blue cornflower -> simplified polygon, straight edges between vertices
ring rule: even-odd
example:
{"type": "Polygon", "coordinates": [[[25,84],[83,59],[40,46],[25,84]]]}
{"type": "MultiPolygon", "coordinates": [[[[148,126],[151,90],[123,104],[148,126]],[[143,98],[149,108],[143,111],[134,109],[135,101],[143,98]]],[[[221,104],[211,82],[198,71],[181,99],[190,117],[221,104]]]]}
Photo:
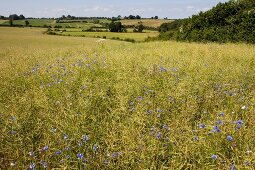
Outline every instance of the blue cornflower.
{"type": "Polygon", "coordinates": [[[67,140],[68,139],[68,135],[66,134],[64,134],[64,140],[67,140]]]}
{"type": "Polygon", "coordinates": [[[242,120],[238,120],[234,122],[236,125],[242,125],[243,123],[243,121],[242,120]]]}
{"type": "Polygon", "coordinates": [[[60,150],[55,152],[56,155],[59,155],[63,152],[60,150]]]}
{"type": "Polygon", "coordinates": [[[13,135],[17,134],[17,131],[10,131],[9,134],[13,135]]]}
{"type": "Polygon", "coordinates": [[[231,165],[230,168],[230,170],[236,170],[236,169],[235,165],[231,165]]]}
{"type": "Polygon", "coordinates": [[[108,160],[104,160],[104,165],[106,165],[106,167],[109,163],[109,161],[108,160]]]}
{"type": "Polygon", "coordinates": [[[47,162],[44,161],[41,163],[44,168],[47,168],[48,166],[47,162]]]}
{"type": "Polygon", "coordinates": [[[218,121],[217,119],[216,124],[221,125],[223,125],[223,121],[219,120],[218,121]]]}
{"type": "Polygon", "coordinates": [[[201,129],[203,129],[207,126],[204,124],[200,124],[199,127],[201,129]]]}
{"type": "Polygon", "coordinates": [[[83,159],[84,155],[82,153],[78,153],[77,156],[78,159],[83,159]]]}
{"type": "Polygon", "coordinates": [[[156,136],[159,140],[162,136],[163,135],[159,132],[158,131],[156,136]]]}
{"type": "Polygon", "coordinates": [[[225,116],[225,113],[224,112],[220,112],[220,114],[219,115],[223,117],[225,116]]]}
{"type": "Polygon", "coordinates": [[[214,160],[215,160],[219,157],[217,155],[213,155],[210,157],[214,160]]]}
{"type": "Polygon", "coordinates": [[[163,72],[167,72],[167,69],[162,66],[160,66],[160,71],[163,72]]]}
{"type": "Polygon", "coordinates": [[[98,148],[97,145],[93,145],[93,149],[95,152],[98,148]]]}
{"type": "Polygon", "coordinates": [[[35,168],[35,163],[31,163],[29,167],[30,170],[34,170],[35,168]]]}
{"type": "Polygon", "coordinates": [[[42,149],[42,151],[47,151],[49,149],[48,146],[44,146],[42,149]]]}
{"type": "Polygon", "coordinates": [[[168,125],[164,124],[163,126],[163,130],[164,129],[168,130],[169,129],[168,125]]]}
{"type": "Polygon", "coordinates": [[[221,132],[221,131],[218,126],[214,126],[212,131],[215,132],[221,132]]]}
{"type": "Polygon", "coordinates": [[[233,139],[233,137],[229,135],[227,137],[227,141],[232,141],[233,139]]]}
{"type": "Polygon", "coordinates": [[[86,136],[83,136],[83,141],[86,142],[90,139],[89,138],[88,135],[84,135],[86,136]]]}
{"type": "Polygon", "coordinates": [[[194,136],[194,140],[197,141],[199,140],[199,137],[198,136],[194,136]]]}

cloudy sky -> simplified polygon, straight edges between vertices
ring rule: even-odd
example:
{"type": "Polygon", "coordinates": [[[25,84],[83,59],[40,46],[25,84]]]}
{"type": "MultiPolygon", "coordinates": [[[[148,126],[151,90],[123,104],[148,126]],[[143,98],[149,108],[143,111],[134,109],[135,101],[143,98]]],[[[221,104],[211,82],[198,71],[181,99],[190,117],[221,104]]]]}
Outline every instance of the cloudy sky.
{"type": "Polygon", "coordinates": [[[158,16],[162,18],[165,17],[176,19],[174,18],[184,18],[190,16],[199,12],[207,10],[214,6],[220,2],[225,2],[229,0],[123,0],[125,1],[117,0],[0,0],[0,15],[8,16],[11,14],[22,14],[28,17],[58,17],[63,15],[86,16],[103,16],[110,17],[119,15],[123,16],[132,14],[133,15],[140,15],[144,17],[158,16]]]}

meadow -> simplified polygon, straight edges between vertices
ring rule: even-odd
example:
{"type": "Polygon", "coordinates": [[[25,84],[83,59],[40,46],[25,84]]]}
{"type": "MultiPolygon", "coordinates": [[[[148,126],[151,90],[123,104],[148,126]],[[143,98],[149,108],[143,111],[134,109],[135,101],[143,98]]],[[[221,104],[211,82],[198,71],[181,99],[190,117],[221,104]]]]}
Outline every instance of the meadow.
{"type": "Polygon", "coordinates": [[[0,28],[0,135],[0,169],[152,169],[255,169],[255,144],[254,140],[255,122],[254,108],[255,98],[255,46],[246,44],[222,44],[210,43],[204,44],[169,41],[161,42],[131,43],[111,40],[99,41],[95,38],[59,36],[51,36],[43,33],[47,29],[31,28],[0,28]]]}
{"type": "Polygon", "coordinates": [[[174,20],[158,19],[131,19],[133,20],[127,19],[123,19],[125,20],[121,20],[122,24],[126,26],[139,25],[137,24],[141,23],[145,26],[147,27],[151,27],[158,28],[161,24],[171,22],[174,20]]]}
{"type": "Polygon", "coordinates": [[[134,33],[132,29],[128,29],[128,32],[124,32],[120,33],[116,32],[84,32],[78,29],[64,29],[67,31],[62,32],[60,28],[60,31],[56,31],[57,35],[65,35],[76,36],[80,36],[96,38],[103,38],[105,37],[107,39],[118,39],[123,40],[128,39],[132,39],[138,42],[144,41],[146,38],[151,37],[155,37],[159,35],[160,34],[156,31],[144,30],[144,32],[140,33],[134,33]]]}

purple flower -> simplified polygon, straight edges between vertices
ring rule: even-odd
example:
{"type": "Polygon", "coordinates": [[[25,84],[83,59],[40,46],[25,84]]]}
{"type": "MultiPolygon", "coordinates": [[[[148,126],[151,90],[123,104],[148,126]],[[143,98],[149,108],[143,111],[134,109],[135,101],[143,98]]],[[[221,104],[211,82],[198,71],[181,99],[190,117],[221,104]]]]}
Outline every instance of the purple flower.
{"type": "Polygon", "coordinates": [[[201,129],[203,129],[207,126],[204,124],[200,124],[199,127],[201,129]]]}
{"type": "Polygon", "coordinates": [[[216,123],[218,125],[223,125],[223,121],[219,120],[217,120],[216,123]]]}
{"type": "Polygon", "coordinates": [[[225,113],[224,112],[220,112],[220,114],[219,115],[223,117],[225,116],[225,113]]]}
{"type": "Polygon", "coordinates": [[[69,145],[68,147],[67,145],[66,150],[68,150],[69,152],[70,148],[69,145]]]}
{"type": "Polygon", "coordinates": [[[236,169],[235,165],[231,165],[230,170],[236,170],[236,169]]]}
{"type": "Polygon", "coordinates": [[[83,141],[86,142],[90,139],[89,138],[88,135],[84,135],[86,136],[83,136],[83,141]]]}
{"type": "Polygon", "coordinates": [[[162,66],[160,66],[160,71],[162,72],[166,72],[168,70],[162,66]]]}
{"type": "Polygon", "coordinates": [[[221,131],[218,126],[214,126],[212,131],[215,132],[221,132],[221,131]]]}
{"type": "Polygon", "coordinates": [[[219,157],[217,155],[213,155],[210,157],[214,160],[215,160],[219,157]]]}
{"type": "Polygon", "coordinates": [[[163,127],[163,129],[169,130],[169,129],[168,125],[164,124],[163,127]]]}
{"type": "Polygon", "coordinates": [[[106,165],[106,167],[109,163],[109,161],[108,160],[104,160],[104,165],[106,165]]]}
{"type": "Polygon", "coordinates": [[[199,137],[198,136],[194,136],[194,140],[197,141],[199,140],[199,137]]]}
{"type": "Polygon", "coordinates": [[[163,135],[159,132],[158,131],[156,136],[159,140],[162,136],[163,135]]]}
{"type": "Polygon", "coordinates": [[[9,134],[13,135],[17,134],[17,131],[10,131],[9,134]]]}
{"type": "Polygon", "coordinates": [[[41,163],[44,168],[47,168],[48,166],[48,164],[44,161],[41,163]]]}
{"type": "Polygon", "coordinates": [[[64,140],[67,140],[68,139],[68,135],[66,134],[64,134],[64,140]]]}
{"type": "Polygon", "coordinates": [[[63,152],[60,150],[55,152],[56,155],[59,155],[63,152]]]}
{"type": "Polygon", "coordinates": [[[41,150],[43,151],[47,151],[49,149],[48,146],[44,146],[41,150]]]}
{"type": "Polygon", "coordinates": [[[66,159],[69,159],[70,157],[70,155],[66,155],[66,159]]]}
{"type": "Polygon", "coordinates": [[[35,163],[31,163],[29,167],[30,170],[34,170],[35,168],[35,163]]]}
{"type": "Polygon", "coordinates": [[[98,148],[97,145],[93,145],[93,149],[95,152],[98,148]]]}
{"type": "Polygon", "coordinates": [[[77,156],[78,159],[83,159],[84,155],[82,153],[78,153],[77,156]]]}
{"type": "Polygon", "coordinates": [[[233,137],[229,135],[227,137],[227,141],[229,141],[229,142],[233,140],[233,137]]]}

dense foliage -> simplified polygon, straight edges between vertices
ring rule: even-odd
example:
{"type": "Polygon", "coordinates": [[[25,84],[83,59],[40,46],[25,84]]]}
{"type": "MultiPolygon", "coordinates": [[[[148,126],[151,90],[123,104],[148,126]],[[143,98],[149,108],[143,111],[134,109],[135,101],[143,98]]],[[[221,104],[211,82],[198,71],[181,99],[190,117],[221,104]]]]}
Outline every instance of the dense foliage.
{"type": "Polygon", "coordinates": [[[217,6],[206,12],[201,12],[197,15],[193,15],[190,19],[177,20],[174,22],[166,24],[162,24],[159,30],[161,32],[160,39],[174,39],[178,40],[199,41],[206,41],[229,42],[236,42],[240,41],[244,42],[255,43],[255,0],[232,0],[225,3],[219,3],[217,6]]]}

